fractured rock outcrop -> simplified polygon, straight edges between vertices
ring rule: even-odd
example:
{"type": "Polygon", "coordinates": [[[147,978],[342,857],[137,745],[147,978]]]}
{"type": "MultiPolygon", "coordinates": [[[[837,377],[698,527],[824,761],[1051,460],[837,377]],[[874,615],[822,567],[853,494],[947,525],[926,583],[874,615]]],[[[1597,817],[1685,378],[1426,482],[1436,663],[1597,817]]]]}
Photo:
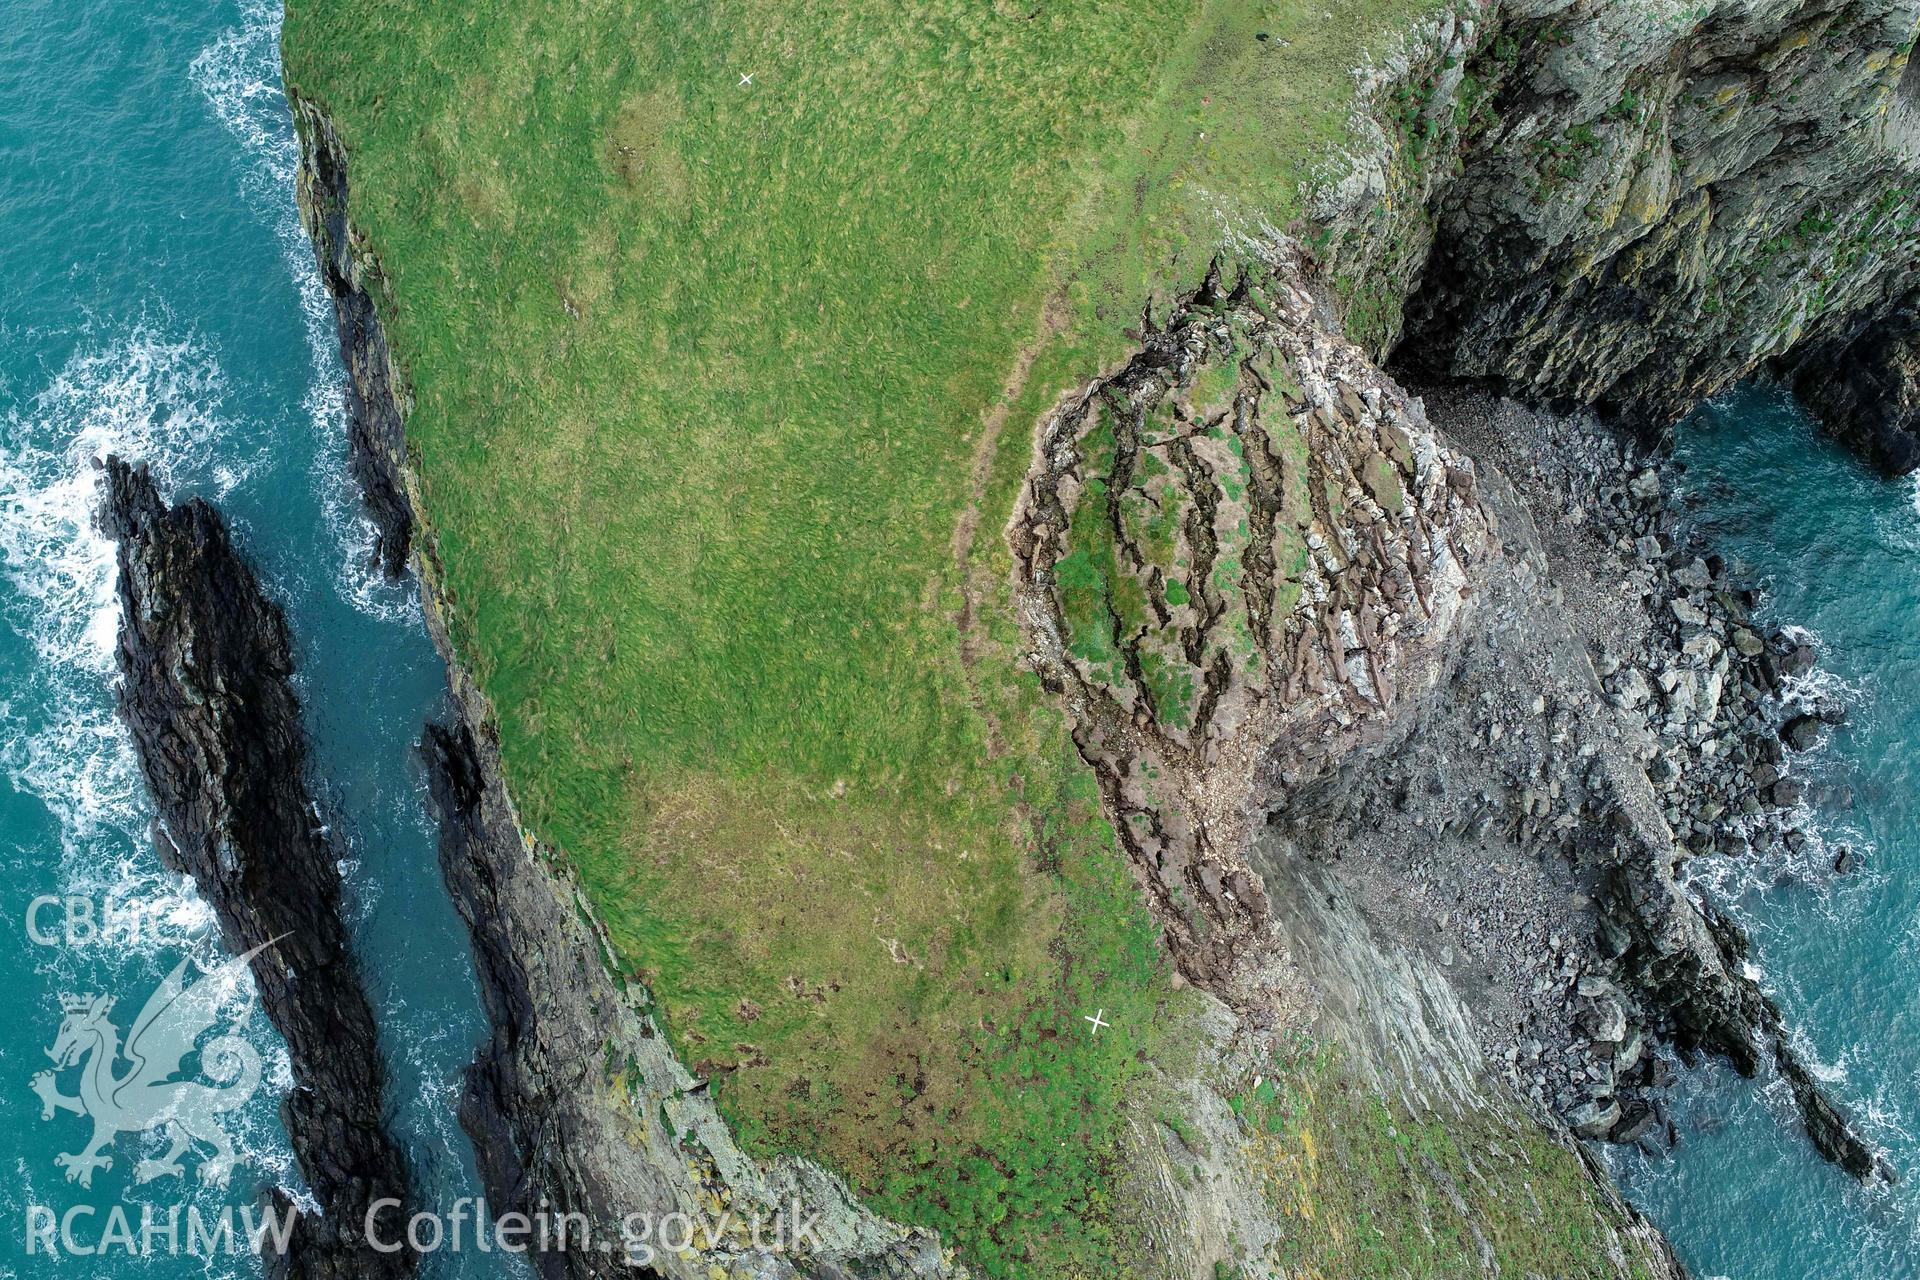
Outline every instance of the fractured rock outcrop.
{"type": "Polygon", "coordinates": [[[1275,247],[1268,271],[1227,286],[1216,273],[1148,331],[1131,361],[1065,402],[1042,424],[1027,488],[1010,527],[1036,668],[1073,708],[1076,744],[1098,775],[1111,818],[1184,974],[1247,1013],[1273,998],[1258,977],[1273,946],[1266,892],[1244,858],[1256,811],[1268,796],[1309,782],[1360,746],[1384,742],[1438,675],[1488,529],[1475,497],[1472,464],[1436,441],[1419,407],[1351,345],[1320,328],[1292,249],[1275,247]]]}
{"type": "Polygon", "coordinates": [[[297,1215],[286,1252],[267,1259],[276,1274],[318,1280],[374,1280],[411,1274],[416,1259],[411,1250],[377,1251],[362,1230],[375,1201],[411,1202],[407,1164],[384,1126],[385,1070],[371,1009],[361,984],[342,915],[339,857],[319,825],[305,778],[307,745],[292,681],[293,663],[287,621],[234,548],[219,513],[199,499],[169,508],[146,471],[109,458],[99,524],[118,544],[118,589],[123,611],[118,651],[120,712],[130,728],[159,816],[156,839],[165,864],[191,878],[215,912],[227,950],[237,955],[261,949],[250,965],[261,1005],[286,1042],[295,1085],[282,1104],[282,1116],[304,1179],[323,1212],[297,1215]]]}

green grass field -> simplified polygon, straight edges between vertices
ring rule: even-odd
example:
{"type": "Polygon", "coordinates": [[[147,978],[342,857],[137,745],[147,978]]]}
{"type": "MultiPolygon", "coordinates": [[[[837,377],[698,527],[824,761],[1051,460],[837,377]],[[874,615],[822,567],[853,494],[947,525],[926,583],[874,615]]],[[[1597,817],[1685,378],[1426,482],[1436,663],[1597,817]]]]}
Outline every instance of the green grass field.
{"type": "Polygon", "coordinates": [[[1275,1076],[1238,1092],[1228,1100],[1241,1122],[1248,1162],[1263,1172],[1269,1199],[1279,1207],[1291,1230],[1270,1262],[1291,1277],[1479,1277],[1492,1274],[1590,1280],[1653,1274],[1643,1246],[1628,1234],[1621,1214],[1597,1201],[1579,1156],[1527,1126],[1473,1111],[1417,1116],[1354,1084],[1328,1046],[1303,1043],[1275,1076]]]}
{"type": "Polygon", "coordinates": [[[533,830],[574,859],[625,960],[652,983],[681,1054],[705,1074],[751,1150],[806,1152],[842,1171],[885,1212],[943,1229],[989,1276],[1111,1275],[1118,1227],[1103,1190],[1125,1098],[1175,999],[1153,936],[1056,708],[1018,666],[1003,529],[1041,411],[1120,352],[1148,297],[1194,285],[1227,225],[1287,224],[1314,163],[1342,140],[1354,66],[1434,0],[1184,0],[682,4],[292,0],[284,36],[288,83],[329,109],[351,154],[353,215],[388,276],[382,314],[417,401],[408,426],[461,650],[496,703],[511,784],[533,830]],[[1095,1037],[1081,1017],[1098,1008],[1114,1027],[1095,1037]]]}

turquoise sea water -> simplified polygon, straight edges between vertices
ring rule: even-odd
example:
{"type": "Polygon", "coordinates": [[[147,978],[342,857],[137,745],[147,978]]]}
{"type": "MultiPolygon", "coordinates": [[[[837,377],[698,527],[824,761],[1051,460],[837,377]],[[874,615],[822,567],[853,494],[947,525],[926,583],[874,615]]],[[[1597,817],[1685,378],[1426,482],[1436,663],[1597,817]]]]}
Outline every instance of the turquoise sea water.
{"type": "Polygon", "coordinates": [[[1776,392],[1748,389],[1706,406],[1685,425],[1677,441],[1692,524],[1720,547],[1753,565],[1767,589],[1763,618],[1808,629],[1822,656],[1818,684],[1848,705],[1847,724],[1799,767],[1813,785],[1805,851],[1741,864],[1708,863],[1696,867],[1701,888],[1728,905],[1753,934],[1755,962],[1835,1096],[1849,1106],[1907,1176],[1899,1186],[1866,1192],[1819,1159],[1801,1132],[1786,1089],[1778,1081],[1748,1084],[1717,1064],[1687,1075],[1674,1107],[1682,1143],[1666,1161],[1614,1156],[1629,1192],[1669,1233],[1697,1274],[1748,1280],[1903,1280],[1920,1275],[1920,829],[1920,519],[1914,483],[1880,481],[1813,427],[1790,401],[1776,392]],[[1830,866],[1843,845],[1864,856],[1863,870],[1841,879],[1830,866]]]}
{"type": "MultiPolygon", "coordinates": [[[[75,1223],[81,1244],[98,1242],[110,1206],[169,1208],[249,1204],[261,1180],[299,1189],[275,1110],[285,1062],[257,1016],[248,1033],[269,1060],[269,1085],[230,1123],[245,1159],[228,1189],[130,1181],[131,1164],[158,1144],[125,1136],[90,1190],[68,1184],[52,1158],[85,1142],[86,1122],[64,1112],[45,1122],[29,1084],[59,1026],[62,993],[116,994],[121,1027],[183,954],[211,960],[205,908],[161,870],[145,834],[150,815],[127,739],[111,715],[112,550],[91,532],[92,456],[113,450],[152,463],[171,492],[216,498],[292,616],[315,749],[313,784],[345,852],[354,926],[391,1061],[395,1117],[433,1207],[476,1192],[466,1143],[451,1119],[458,1074],[481,1030],[464,937],[440,887],[410,744],[443,690],[412,588],[381,585],[364,568],[368,539],[340,464],[344,437],[331,323],[291,207],[293,143],[278,85],[274,4],[13,0],[0,27],[0,1276],[245,1276],[257,1270],[247,1258],[26,1256],[28,1207],[97,1209],[75,1223]],[[139,919],[136,940],[65,938],[66,898],[139,919]],[[48,896],[62,902],[36,917],[47,946],[28,936],[29,905],[48,896]]],[[[1807,768],[1854,799],[1809,811],[1810,850],[1786,862],[1701,868],[1702,890],[1729,902],[1754,931],[1757,959],[1832,1085],[1912,1176],[1899,1187],[1865,1194],[1813,1156],[1778,1085],[1744,1083],[1714,1065],[1690,1074],[1674,1102],[1683,1140],[1673,1157],[1610,1156],[1631,1194],[1661,1222],[1699,1273],[1747,1280],[1920,1277],[1920,775],[1920,522],[1912,487],[1875,481],[1775,395],[1748,391],[1702,411],[1680,436],[1697,525],[1770,576],[1769,614],[1817,636],[1826,675],[1853,707],[1850,723],[1807,768]],[[1861,874],[1835,882],[1822,869],[1842,842],[1865,856],[1861,874]]],[[[466,1252],[430,1261],[428,1276],[512,1274],[504,1257],[466,1252]]]]}
{"type": "MultiPolygon", "coordinates": [[[[256,1275],[253,1259],[168,1256],[165,1235],[139,1238],[143,1203],[163,1225],[172,1206],[249,1206],[263,1180],[299,1190],[276,1105],[287,1080],[284,1053],[257,1012],[247,1031],[267,1059],[267,1085],[228,1123],[243,1157],[228,1189],[199,1186],[191,1156],[184,1176],[135,1185],[131,1166],[164,1145],[156,1136],[122,1135],[90,1189],[69,1183],[52,1159],[85,1144],[89,1122],[63,1111],[46,1121],[29,1086],[60,1026],[62,993],[110,993],[121,1030],[182,955],[214,960],[205,906],[162,870],[146,835],[151,816],[127,737],[112,715],[112,549],[92,532],[93,457],[111,451],[152,464],[170,495],[216,499],[292,621],[314,752],[313,787],[344,854],[353,927],[389,1059],[393,1118],[432,1206],[477,1193],[468,1144],[452,1118],[459,1073],[483,1029],[465,936],[441,886],[412,743],[445,690],[412,587],[382,585],[364,568],[369,540],[342,465],[345,437],[331,315],[298,228],[291,194],[295,149],[278,75],[278,7],[269,0],[11,0],[0,23],[0,1276],[256,1275]],[[164,1256],[50,1258],[27,1252],[29,1206],[94,1209],[72,1220],[80,1245],[102,1243],[113,1205],[125,1205],[135,1244],[164,1256]],[[65,927],[68,897],[141,921],[137,936],[91,940],[65,927]],[[45,945],[28,935],[29,906],[50,897],[34,919],[45,945]]],[[[501,1255],[441,1255],[424,1275],[511,1275],[501,1255]]]]}

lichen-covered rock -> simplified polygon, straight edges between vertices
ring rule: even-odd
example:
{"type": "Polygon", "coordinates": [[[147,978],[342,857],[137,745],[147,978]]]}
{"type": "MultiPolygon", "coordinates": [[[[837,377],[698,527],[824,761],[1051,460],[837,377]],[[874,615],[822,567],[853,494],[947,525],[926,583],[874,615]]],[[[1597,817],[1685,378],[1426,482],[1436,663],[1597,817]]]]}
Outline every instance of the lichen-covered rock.
{"type": "MultiPolygon", "coordinates": [[[[1789,351],[1824,352],[1820,366],[1843,375],[1878,366],[1917,330],[1914,310],[1899,306],[1920,256],[1920,88],[1906,66],[1920,16],[1914,0],[1874,0],[1840,9],[1812,0],[1727,0],[1694,6],[1512,0],[1431,30],[1362,100],[1360,136],[1375,139],[1355,172],[1377,174],[1372,184],[1330,184],[1311,206],[1349,316],[1384,349],[1401,333],[1396,305],[1414,279],[1398,355],[1436,373],[1493,380],[1517,395],[1607,406],[1659,427],[1789,351]],[[1382,254],[1382,242],[1411,245],[1405,255],[1382,254]]],[[[1888,467],[1907,466],[1919,452],[1895,438],[1912,422],[1910,405],[1888,416],[1815,396],[1810,406],[1888,467]]]]}

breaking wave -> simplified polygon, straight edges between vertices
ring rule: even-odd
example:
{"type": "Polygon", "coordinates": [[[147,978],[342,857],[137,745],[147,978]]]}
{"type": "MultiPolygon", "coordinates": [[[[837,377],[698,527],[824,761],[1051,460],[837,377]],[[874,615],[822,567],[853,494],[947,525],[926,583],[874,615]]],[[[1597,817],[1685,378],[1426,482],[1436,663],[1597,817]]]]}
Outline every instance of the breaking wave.
{"type": "Polygon", "coordinates": [[[98,496],[97,461],[112,453],[151,464],[167,489],[191,479],[217,495],[234,487],[250,467],[230,449],[216,449],[223,384],[217,365],[190,339],[169,337],[143,325],[119,341],[77,353],[40,392],[0,420],[0,557],[11,589],[0,613],[31,646],[38,661],[21,683],[41,710],[32,729],[13,725],[0,749],[0,763],[21,788],[37,796],[60,818],[70,864],[79,844],[113,831],[134,835],[144,826],[146,804],[130,740],[114,717],[110,693],[119,616],[114,577],[114,548],[93,523],[98,496]]]}
{"type": "MultiPolygon", "coordinates": [[[[97,460],[114,453],[151,466],[167,490],[187,487],[219,497],[243,481],[255,466],[220,415],[224,384],[217,362],[195,341],[142,324],[116,340],[78,351],[38,392],[0,417],[0,563],[7,589],[0,593],[0,617],[30,651],[0,709],[0,765],[15,788],[38,799],[57,823],[60,854],[48,892],[89,901],[100,919],[114,918],[114,932],[62,937],[66,945],[40,948],[35,961],[52,982],[68,990],[106,989],[137,1002],[158,978],[154,956],[183,946],[209,959],[216,952],[212,912],[188,881],[160,868],[147,835],[152,813],[131,738],[114,713],[115,651],[120,620],[114,547],[93,522],[100,492],[97,460]]],[[[240,1112],[235,1139],[248,1165],[283,1183],[296,1184],[289,1152],[269,1106],[240,1112]]],[[[280,1044],[255,1029],[269,1077],[287,1080],[290,1069],[280,1044]]]]}

